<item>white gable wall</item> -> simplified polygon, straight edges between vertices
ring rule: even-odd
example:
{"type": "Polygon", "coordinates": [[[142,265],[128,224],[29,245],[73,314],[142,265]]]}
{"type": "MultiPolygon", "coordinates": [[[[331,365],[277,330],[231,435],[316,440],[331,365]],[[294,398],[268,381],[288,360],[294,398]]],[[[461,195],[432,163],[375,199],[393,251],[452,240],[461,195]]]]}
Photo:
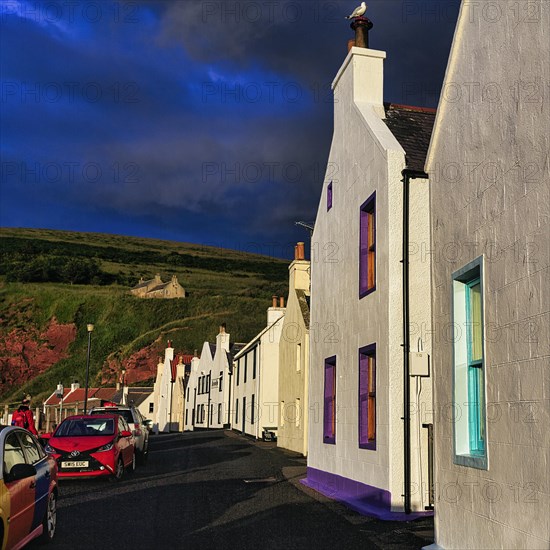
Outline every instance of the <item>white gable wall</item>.
{"type": "MultiPolygon", "coordinates": [[[[335,80],[335,107],[334,134],[326,176],[312,240],[310,403],[308,467],[362,483],[389,492],[392,511],[403,511],[403,401],[402,264],[402,171],[405,167],[404,151],[380,117],[382,104],[367,103],[382,97],[377,92],[370,96],[363,91],[370,77],[381,76],[383,52],[353,48],[335,80]],[[358,349],[376,343],[377,383],[377,433],[376,450],[360,449],[358,443],[358,349]],[[376,290],[359,300],[359,208],[376,191],[376,290]],[[336,445],[323,443],[324,361],[336,355],[336,445]],[[327,212],[327,185],[333,181],[333,207],[327,212]]],[[[429,266],[411,265],[411,280],[421,276],[424,290],[411,297],[411,321],[430,326],[429,292],[429,266]]],[[[411,216],[411,239],[429,244],[428,217],[424,213],[417,217],[411,216]]],[[[423,202],[426,211],[428,207],[428,184],[416,179],[411,183],[413,207],[423,202]]],[[[423,511],[427,502],[426,494],[416,488],[412,496],[412,510],[423,511]]],[[[412,450],[411,477],[417,488],[421,481],[417,452],[412,450]]],[[[423,479],[427,478],[426,434],[420,434],[424,444],[422,463],[423,479]]],[[[429,401],[428,382],[423,385],[421,399],[429,401]]],[[[429,334],[424,340],[424,350],[430,351],[429,334]]],[[[415,382],[410,395],[415,406],[415,382]]],[[[419,436],[414,426],[410,436],[419,436]]]]}
{"type": "MultiPolygon", "coordinates": [[[[431,200],[433,247],[437,261],[433,265],[434,326],[439,337],[434,357],[437,422],[435,453],[438,491],[436,505],[436,543],[446,549],[503,548],[550,548],[550,385],[549,224],[549,150],[550,14],[547,1],[519,2],[502,0],[491,5],[463,2],[451,53],[427,166],[433,181],[431,200]],[[453,423],[445,413],[453,402],[453,340],[445,337],[444,328],[452,323],[451,296],[452,274],[480,256],[483,267],[485,368],[487,412],[487,469],[455,464],[453,423]]],[[[457,404],[465,415],[464,403],[457,404]]]]}

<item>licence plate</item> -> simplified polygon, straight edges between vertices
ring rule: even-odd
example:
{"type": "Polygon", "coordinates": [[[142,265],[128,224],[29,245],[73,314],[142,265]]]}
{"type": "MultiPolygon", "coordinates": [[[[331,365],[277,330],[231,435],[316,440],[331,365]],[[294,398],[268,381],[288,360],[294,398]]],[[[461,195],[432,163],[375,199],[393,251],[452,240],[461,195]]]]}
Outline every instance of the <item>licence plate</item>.
{"type": "Polygon", "coordinates": [[[66,462],[62,462],[61,465],[62,468],[85,468],[89,466],[89,462],[87,461],[70,461],[66,462]]]}

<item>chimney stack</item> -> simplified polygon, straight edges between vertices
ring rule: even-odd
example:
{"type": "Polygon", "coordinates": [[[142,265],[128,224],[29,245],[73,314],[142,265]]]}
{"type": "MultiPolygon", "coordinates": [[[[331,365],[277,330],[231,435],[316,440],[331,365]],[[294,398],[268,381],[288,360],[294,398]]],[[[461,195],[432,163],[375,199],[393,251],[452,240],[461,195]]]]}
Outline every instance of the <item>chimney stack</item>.
{"type": "Polygon", "coordinates": [[[224,323],[222,323],[219,328],[219,333],[222,334],[226,332],[226,324],[224,323]]]}
{"type": "Polygon", "coordinates": [[[284,308],[285,307],[284,305],[285,301],[284,297],[280,297],[280,308],[284,308]]]}
{"type": "Polygon", "coordinates": [[[167,342],[167,346],[168,348],[172,348],[172,344],[171,340],[168,340],[167,342]]]}
{"type": "Polygon", "coordinates": [[[272,295],[272,307],[274,308],[278,307],[277,306],[278,297],[274,295],[273,297],[272,295]]]}
{"type": "Polygon", "coordinates": [[[304,242],[298,242],[296,246],[295,247],[295,260],[304,260],[305,258],[305,249],[304,242]]]}
{"type": "Polygon", "coordinates": [[[197,357],[198,359],[198,351],[196,348],[194,351],[194,357],[197,357]]]}
{"type": "MultiPolygon", "coordinates": [[[[369,48],[369,31],[373,28],[373,24],[368,18],[364,17],[356,17],[353,21],[350,26],[355,32],[355,43],[351,45],[361,48],[369,48]]],[[[350,42],[348,42],[348,51],[350,50],[350,42]]]]}

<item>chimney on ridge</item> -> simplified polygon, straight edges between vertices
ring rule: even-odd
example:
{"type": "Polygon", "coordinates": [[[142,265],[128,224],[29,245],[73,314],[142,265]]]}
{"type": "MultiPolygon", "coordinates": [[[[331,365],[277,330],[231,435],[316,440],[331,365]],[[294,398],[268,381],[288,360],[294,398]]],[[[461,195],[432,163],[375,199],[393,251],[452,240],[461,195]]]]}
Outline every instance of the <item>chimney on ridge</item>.
{"type": "MultiPolygon", "coordinates": [[[[331,85],[335,96],[338,92],[337,88],[341,84],[352,92],[352,101],[363,106],[370,106],[379,118],[383,120],[385,116],[385,112],[383,100],[383,93],[384,73],[383,68],[386,52],[369,48],[369,31],[374,25],[369,19],[363,16],[353,18],[351,25],[356,37],[348,42],[348,54],[331,85]]],[[[334,109],[345,108],[341,105],[336,104],[334,109]]]]}

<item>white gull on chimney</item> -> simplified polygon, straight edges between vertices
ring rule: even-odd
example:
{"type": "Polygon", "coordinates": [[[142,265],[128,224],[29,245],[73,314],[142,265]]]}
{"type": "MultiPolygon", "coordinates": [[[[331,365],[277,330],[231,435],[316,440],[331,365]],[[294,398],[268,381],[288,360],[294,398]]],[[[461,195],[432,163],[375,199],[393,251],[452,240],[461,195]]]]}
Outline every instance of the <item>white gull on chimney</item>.
{"type": "Polygon", "coordinates": [[[352,15],[347,16],[346,19],[351,19],[357,17],[363,16],[367,10],[367,6],[365,2],[363,1],[360,6],[357,7],[351,14],[352,15]]]}

